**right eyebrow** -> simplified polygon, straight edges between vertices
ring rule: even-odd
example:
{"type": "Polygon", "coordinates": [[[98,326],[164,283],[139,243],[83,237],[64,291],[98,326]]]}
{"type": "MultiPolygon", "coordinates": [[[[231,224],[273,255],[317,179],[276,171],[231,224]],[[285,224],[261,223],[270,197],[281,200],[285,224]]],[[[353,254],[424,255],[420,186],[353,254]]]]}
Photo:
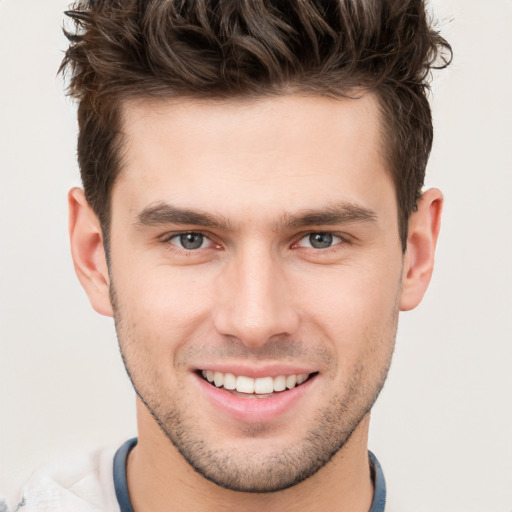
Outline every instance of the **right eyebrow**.
{"type": "Polygon", "coordinates": [[[229,231],[233,231],[234,227],[230,221],[221,216],[202,212],[184,208],[179,208],[164,202],[159,202],[143,209],[136,217],[136,224],[140,226],[156,226],[168,224],[189,225],[198,226],[229,231]]]}

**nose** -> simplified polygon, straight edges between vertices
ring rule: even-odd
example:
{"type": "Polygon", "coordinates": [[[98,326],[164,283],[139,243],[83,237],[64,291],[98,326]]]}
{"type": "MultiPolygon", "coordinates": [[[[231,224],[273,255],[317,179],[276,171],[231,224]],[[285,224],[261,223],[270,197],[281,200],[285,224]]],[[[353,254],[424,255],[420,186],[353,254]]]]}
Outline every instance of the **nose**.
{"type": "Polygon", "coordinates": [[[254,249],[246,251],[227,265],[218,282],[217,306],[214,320],[217,331],[222,335],[236,338],[250,349],[262,346],[276,336],[291,336],[296,332],[299,322],[299,312],[294,305],[295,302],[290,285],[278,256],[273,258],[268,249],[258,250],[254,249]]]}

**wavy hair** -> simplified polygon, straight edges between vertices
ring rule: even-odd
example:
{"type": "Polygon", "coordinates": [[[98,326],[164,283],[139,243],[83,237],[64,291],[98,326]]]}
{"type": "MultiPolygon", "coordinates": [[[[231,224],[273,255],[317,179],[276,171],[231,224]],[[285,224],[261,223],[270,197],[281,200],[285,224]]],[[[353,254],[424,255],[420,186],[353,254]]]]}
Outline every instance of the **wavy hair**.
{"type": "Polygon", "coordinates": [[[385,158],[396,188],[399,233],[404,251],[406,247],[408,219],[420,197],[433,136],[431,112],[427,97],[432,69],[446,67],[452,59],[452,48],[433,26],[422,0],[83,0],[75,3],[65,14],[74,20],[74,31],[64,30],[70,42],[59,71],[70,74],[68,93],[78,101],[78,160],[86,198],[97,215],[108,239],[111,189],[122,166],[121,108],[123,101],[133,98],[150,97],[162,98],[177,97],[211,98],[249,97],[298,92],[335,97],[355,97],[363,91],[373,91],[379,100],[385,158]]]}

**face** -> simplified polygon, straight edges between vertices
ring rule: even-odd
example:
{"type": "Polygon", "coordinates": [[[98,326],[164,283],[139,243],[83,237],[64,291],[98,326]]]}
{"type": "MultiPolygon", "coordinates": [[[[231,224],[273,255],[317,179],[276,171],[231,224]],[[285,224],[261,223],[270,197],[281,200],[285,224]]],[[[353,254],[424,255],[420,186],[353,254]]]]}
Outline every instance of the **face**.
{"type": "Polygon", "coordinates": [[[394,345],[401,285],[402,258],[394,187],[381,153],[378,106],[371,94],[355,101],[291,95],[247,101],[213,102],[190,100],[128,103],[125,108],[124,165],[112,191],[111,253],[111,291],[119,342],[128,373],[155,429],[161,428],[185,459],[205,477],[229,489],[261,492],[286,488],[314,474],[341,449],[368,413],[385,380],[394,345]]]}

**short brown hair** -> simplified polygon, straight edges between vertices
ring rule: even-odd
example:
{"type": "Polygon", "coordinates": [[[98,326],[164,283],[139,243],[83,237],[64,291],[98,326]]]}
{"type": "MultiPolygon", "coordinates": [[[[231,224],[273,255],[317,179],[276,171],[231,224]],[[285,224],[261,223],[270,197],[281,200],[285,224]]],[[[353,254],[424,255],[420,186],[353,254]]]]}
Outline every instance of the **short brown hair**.
{"type": "Polygon", "coordinates": [[[433,136],[431,113],[427,97],[431,69],[445,67],[451,60],[451,46],[432,28],[423,0],[81,0],[65,13],[75,21],[75,32],[64,31],[71,42],[59,70],[71,70],[69,94],[78,100],[78,158],[86,199],[97,214],[108,239],[111,191],[121,166],[121,105],[127,99],[145,97],[172,97],[221,98],[281,94],[290,91],[337,97],[352,97],[355,91],[373,91],[380,100],[384,153],[396,187],[399,231],[402,245],[406,249],[408,220],[420,197],[433,136]]]}

